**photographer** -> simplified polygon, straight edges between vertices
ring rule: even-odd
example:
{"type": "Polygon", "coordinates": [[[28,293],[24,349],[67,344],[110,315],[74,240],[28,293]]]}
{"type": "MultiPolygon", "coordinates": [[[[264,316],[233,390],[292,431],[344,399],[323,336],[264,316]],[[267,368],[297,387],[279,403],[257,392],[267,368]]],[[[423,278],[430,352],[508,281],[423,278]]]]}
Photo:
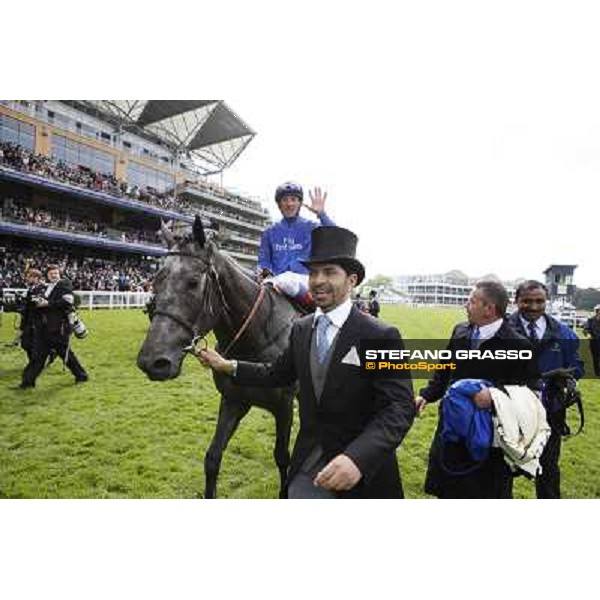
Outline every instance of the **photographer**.
{"type": "Polygon", "coordinates": [[[29,360],[31,362],[36,328],[35,312],[37,308],[36,299],[43,296],[46,288],[42,280],[42,272],[36,269],[28,269],[25,277],[28,290],[24,300],[21,312],[20,333],[20,344],[27,354],[29,360]]]}
{"type": "Polygon", "coordinates": [[[49,355],[54,351],[60,356],[65,364],[74,375],[76,383],[81,383],[88,380],[88,375],[70,347],[69,343],[71,330],[69,317],[74,311],[74,297],[71,283],[68,279],[61,280],[59,266],[52,265],[48,268],[47,275],[48,283],[43,295],[32,297],[33,340],[29,362],[23,371],[21,389],[31,388],[35,387],[35,383],[44,366],[49,355]]]}

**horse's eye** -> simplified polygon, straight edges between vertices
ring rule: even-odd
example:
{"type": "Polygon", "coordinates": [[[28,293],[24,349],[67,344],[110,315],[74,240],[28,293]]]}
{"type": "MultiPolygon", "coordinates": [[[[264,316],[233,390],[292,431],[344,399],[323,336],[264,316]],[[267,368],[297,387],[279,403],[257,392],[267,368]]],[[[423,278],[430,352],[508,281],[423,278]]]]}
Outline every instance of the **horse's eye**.
{"type": "Polygon", "coordinates": [[[200,282],[196,279],[192,279],[190,280],[189,280],[187,285],[188,289],[194,289],[198,287],[199,283],[200,282]]]}

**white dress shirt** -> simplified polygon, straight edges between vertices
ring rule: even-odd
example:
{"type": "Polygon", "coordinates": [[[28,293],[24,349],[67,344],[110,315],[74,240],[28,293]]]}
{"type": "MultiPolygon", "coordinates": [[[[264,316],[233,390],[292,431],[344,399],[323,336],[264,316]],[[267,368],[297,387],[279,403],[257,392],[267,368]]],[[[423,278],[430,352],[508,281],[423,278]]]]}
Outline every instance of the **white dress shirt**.
{"type": "MultiPolygon", "coordinates": [[[[324,311],[319,307],[315,310],[312,328],[316,327],[316,322],[319,316],[323,314],[327,315],[331,322],[326,331],[326,334],[330,347],[333,340],[346,321],[352,308],[352,302],[349,297],[347,300],[337,307],[327,312],[324,311]]],[[[237,373],[238,360],[232,359],[230,362],[233,368],[232,376],[235,377],[237,373]]]]}
{"type": "MultiPolygon", "coordinates": [[[[536,336],[539,341],[543,338],[546,328],[546,320],[542,314],[537,320],[533,322],[535,326],[536,336]]],[[[520,316],[521,321],[525,331],[528,338],[530,337],[530,333],[529,324],[532,322],[527,320],[520,316]]]]}
{"type": "Polygon", "coordinates": [[[491,338],[495,335],[502,325],[504,320],[500,318],[493,322],[482,326],[478,326],[479,332],[479,338],[480,342],[491,338]]]}
{"type": "Polygon", "coordinates": [[[347,300],[335,308],[327,312],[325,312],[318,306],[315,312],[313,322],[313,328],[315,327],[317,320],[320,315],[325,314],[330,319],[331,323],[327,329],[326,334],[329,347],[333,340],[346,321],[352,308],[352,302],[349,297],[347,300]]]}

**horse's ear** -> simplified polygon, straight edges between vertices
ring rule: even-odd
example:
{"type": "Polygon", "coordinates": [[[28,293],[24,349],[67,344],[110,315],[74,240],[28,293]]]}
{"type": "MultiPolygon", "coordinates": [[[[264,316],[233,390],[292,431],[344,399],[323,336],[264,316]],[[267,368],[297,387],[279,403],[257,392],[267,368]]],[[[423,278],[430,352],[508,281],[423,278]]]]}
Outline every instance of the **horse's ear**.
{"type": "Polygon", "coordinates": [[[198,243],[201,248],[204,248],[206,241],[206,237],[201,217],[198,215],[196,215],[192,229],[194,241],[198,243]]]}
{"type": "Polygon", "coordinates": [[[174,236],[170,229],[167,226],[165,222],[161,220],[161,232],[164,239],[166,243],[168,248],[170,248],[174,245],[175,241],[174,236]]]}

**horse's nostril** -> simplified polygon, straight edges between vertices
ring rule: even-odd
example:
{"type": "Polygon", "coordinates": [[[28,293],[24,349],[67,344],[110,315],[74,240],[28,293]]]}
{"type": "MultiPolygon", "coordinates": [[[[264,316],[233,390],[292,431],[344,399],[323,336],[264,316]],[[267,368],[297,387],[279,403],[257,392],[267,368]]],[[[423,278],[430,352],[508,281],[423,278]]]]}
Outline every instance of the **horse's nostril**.
{"type": "Polygon", "coordinates": [[[160,358],[156,360],[155,359],[153,366],[154,370],[159,371],[169,370],[171,365],[171,361],[166,358],[160,358]]]}

